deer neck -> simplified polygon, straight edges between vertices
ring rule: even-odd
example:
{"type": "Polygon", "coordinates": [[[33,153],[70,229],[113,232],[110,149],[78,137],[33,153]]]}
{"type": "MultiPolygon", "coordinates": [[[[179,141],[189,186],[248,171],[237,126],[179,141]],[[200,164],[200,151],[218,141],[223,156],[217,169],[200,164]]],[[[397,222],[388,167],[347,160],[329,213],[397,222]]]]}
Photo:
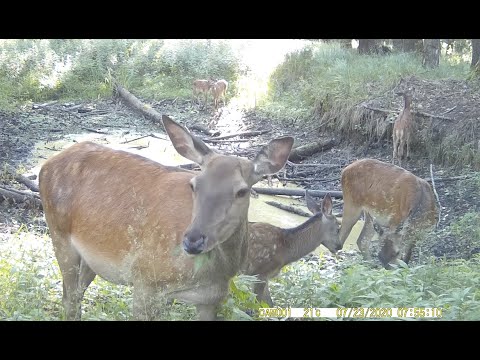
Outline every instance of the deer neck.
{"type": "Polygon", "coordinates": [[[195,278],[199,279],[202,278],[209,282],[215,279],[219,279],[228,280],[238,273],[246,258],[247,251],[248,223],[247,219],[244,220],[229,239],[218,245],[206,254],[196,255],[204,258],[198,261],[199,265],[197,266],[195,278]]]}
{"type": "Polygon", "coordinates": [[[410,97],[404,95],[404,109],[410,109],[411,103],[412,101],[410,97]]]}
{"type": "Polygon", "coordinates": [[[284,234],[286,249],[286,264],[296,261],[315,250],[323,241],[323,237],[321,236],[322,218],[322,214],[316,214],[304,223],[294,228],[284,230],[284,234]]]}

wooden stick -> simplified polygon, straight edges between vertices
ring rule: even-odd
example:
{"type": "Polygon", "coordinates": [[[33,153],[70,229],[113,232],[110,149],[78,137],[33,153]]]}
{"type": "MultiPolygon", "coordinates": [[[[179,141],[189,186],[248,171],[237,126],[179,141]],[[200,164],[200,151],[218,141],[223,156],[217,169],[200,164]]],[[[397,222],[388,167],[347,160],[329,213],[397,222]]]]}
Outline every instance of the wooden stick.
{"type": "Polygon", "coordinates": [[[302,216],[307,217],[311,217],[311,214],[308,213],[300,209],[287,205],[282,204],[277,202],[271,201],[265,201],[266,204],[270,205],[289,212],[302,216]]]}
{"type": "Polygon", "coordinates": [[[2,187],[0,187],[0,196],[4,198],[3,199],[12,201],[16,203],[28,202],[29,201],[33,202],[34,205],[41,209],[42,209],[42,204],[40,199],[32,193],[27,193],[18,191],[13,189],[9,189],[2,187]]]}
{"type": "Polygon", "coordinates": [[[243,137],[252,136],[256,136],[271,132],[272,130],[270,129],[268,130],[257,131],[253,131],[241,132],[232,134],[221,136],[216,137],[208,139],[203,139],[203,141],[209,141],[214,140],[227,139],[238,136],[245,136],[243,137]]]}
{"type": "MultiPolygon", "coordinates": [[[[299,196],[305,196],[305,190],[301,189],[276,188],[268,188],[252,187],[256,192],[260,194],[276,195],[299,196]]],[[[339,198],[343,198],[343,193],[340,191],[331,191],[313,190],[309,190],[309,194],[313,196],[318,196],[316,197],[325,196],[328,192],[332,197],[339,198]]]]}
{"type": "Polygon", "coordinates": [[[436,226],[438,228],[440,222],[441,216],[441,205],[438,194],[435,187],[435,183],[433,175],[433,166],[434,165],[430,164],[430,172],[431,176],[432,186],[436,199],[438,203],[439,209],[439,215],[438,220],[436,226]]]}

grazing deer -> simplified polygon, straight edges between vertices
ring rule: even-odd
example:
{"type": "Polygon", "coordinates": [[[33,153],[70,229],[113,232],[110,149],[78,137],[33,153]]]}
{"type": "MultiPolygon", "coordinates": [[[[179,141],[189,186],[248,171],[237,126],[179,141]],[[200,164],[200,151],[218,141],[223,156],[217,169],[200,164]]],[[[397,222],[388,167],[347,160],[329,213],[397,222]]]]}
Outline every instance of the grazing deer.
{"type": "Polygon", "coordinates": [[[325,246],[333,253],[342,248],[339,238],[340,223],[332,213],[332,200],[329,194],[325,196],[320,206],[306,191],[305,197],[308,209],[315,215],[302,224],[294,228],[285,229],[266,223],[258,222],[249,224],[249,234],[247,258],[243,267],[243,272],[248,275],[257,275],[261,282],[254,284],[254,291],[259,301],[265,301],[273,308],[273,303],[269,293],[268,281],[277,275],[284,266],[298,260],[313,251],[321,244],[325,246]]]}
{"type": "Polygon", "coordinates": [[[220,97],[223,97],[223,106],[225,106],[226,97],[226,93],[228,88],[228,82],[222,79],[215,82],[211,89],[213,94],[214,102],[215,109],[217,109],[220,97]]]}
{"type": "Polygon", "coordinates": [[[193,83],[193,95],[196,100],[198,104],[200,104],[199,97],[199,95],[203,94],[204,96],[204,107],[205,105],[206,107],[207,103],[208,94],[214,85],[214,81],[212,80],[206,80],[200,79],[202,80],[195,80],[193,83]]]}
{"type": "Polygon", "coordinates": [[[161,295],[163,299],[174,298],[196,305],[200,320],[215,320],[217,308],[228,292],[229,281],[240,269],[246,255],[248,236],[248,211],[251,187],[265,175],[277,172],[284,166],[293,144],[293,137],[276,138],[262,148],[254,160],[219,154],[210,149],[203,141],[189,133],[187,129],[164,115],[163,124],[176,150],[183,156],[199,164],[202,169],[200,173],[163,165],[135,154],[116,150],[90,142],[84,142],[73,145],[45,162],[39,174],[40,193],[56,256],[63,278],[63,301],[67,320],[81,319],[81,302],[85,291],[97,274],[112,283],[133,285],[133,316],[137,319],[155,319],[155,295],[161,295]]]}
{"type": "Polygon", "coordinates": [[[392,163],[394,164],[396,158],[400,167],[401,165],[401,161],[404,156],[404,151],[405,145],[407,150],[406,155],[408,160],[410,157],[410,144],[413,128],[412,130],[413,124],[411,109],[412,95],[410,91],[405,92],[398,92],[395,94],[403,96],[404,100],[404,109],[400,113],[394,123],[393,130],[393,150],[392,163]]]}
{"type": "Polygon", "coordinates": [[[366,259],[370,259],[369,244],[374,231],[373,224],[373,218],[382,231],[380,238],[384,244],[378,256],[385,267],[389,268],[389,263],[395,263],[400,257],[400,249],[403,244],[406,250],[403,259],[408,264],[415,242],[415,231],[421,229],[427,229],[436,224],[438,213],[432,188],[427,182],[408,171],[400,167],[374,159],[362,159],[354,162],[342,170],[341,179],[344,203],[342,224],[340,232],[340,241],[343,246],[351,230],[363,211],[365,212],[365,224],[356,243],[366,259]]]}

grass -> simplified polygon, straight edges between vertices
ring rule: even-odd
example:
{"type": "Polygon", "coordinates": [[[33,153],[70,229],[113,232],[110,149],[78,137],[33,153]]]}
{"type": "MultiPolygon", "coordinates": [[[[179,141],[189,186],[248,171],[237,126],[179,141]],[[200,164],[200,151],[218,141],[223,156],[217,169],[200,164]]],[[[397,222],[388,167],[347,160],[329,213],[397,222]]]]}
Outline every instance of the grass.
{"type": "MultiPolygon", "coordinates": [[[[442,307],[444,320],[480,320],[480,292],[478,285],[480,278],[480,257],[478,254],[467,260],[427,259],[421,266],[399,267],[393,270],[378,268],[354,258],[338,262],[335,266],[327,265],[327,258],[314,261],[301,260],[284,268],[280,276],[270,282],[271,295],[278,306],[287,307],[442,307]]],[[[45,234],[39,234],[23,225],[14,234],[4,235],[0,247],[2,255],[0,262],[0,318],[6,320],[59,320],[63,319],[62,294],[62,282],[49,237],[45,234]]],[[[126,320],[131,319],[132,287],[115,285],[97,277],[87,290],[83,303],[83,320],[126,320]]],[[[258,308],[267,305],[257,303],[251,289],[255,277],[241,275],[236,277],[230,286],[230,295],[223,305],[220,313],[226,320],[247,320],[258,319],[258,308]],[[244,313],[247,309],[253,310],[253,316],[244,313]]],[[[473,236],[479,241],[478,213],[468,214],[450,226],[450,230],[460,236],[473,236]]],[[[195,307],[175,302],[163,319],[170,320],[192,320],[196,318],[195,307]]]]}

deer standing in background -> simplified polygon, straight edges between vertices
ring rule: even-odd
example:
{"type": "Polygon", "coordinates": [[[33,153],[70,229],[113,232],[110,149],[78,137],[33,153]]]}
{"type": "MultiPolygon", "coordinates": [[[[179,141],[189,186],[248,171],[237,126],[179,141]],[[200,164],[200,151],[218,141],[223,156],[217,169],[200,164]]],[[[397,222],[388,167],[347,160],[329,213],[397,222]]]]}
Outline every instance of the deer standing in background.
{"type": "Polygon", "coordinates": [[[411,109],[412,95],[410,91],[404,92],[398,92],[395,94],[403,96],[404,100],[404,109],[400,113],[394,123],[393,130],[393,150],[392,163],[394,164],[396,158],[400,167],[401,165],[401,161],[404,157],[404,148],[406,147],[407,151],[406,152],[407,159],[411,158],[410,157],[410,143],[413,130],[413,123],[411,109]]]}
{"type": "Polygon", "coordinates": [[[380,239],[383,244],[379,257],[384,267],[389,268],[389,263],[396,263],[400,257],[401,247],[405,247],[403,261],[409,262],[416,239],[415,234],[416,230],[432,228],[437,222],[438,212],[433,191],[429,183],[423,179],[400,167],[374,159],[362,159],[354,162],[342,170],[341,179],[344,204],[342,224],[340,232],[340,239],[342,246],[362,213],[365,212],[365,224],[356,243],[366,259],[370,258],[369,245],[374,233],[373,218],[382,231],[380,239]]]}
{"type": "Polygon", "coordinates": [[[273,307],[273,302],[270,295],[268,281],[279,274],[280,270],[286,265],[296,261],[315,250],[321,243],[333,253],[342,248],[339,238],[340,223],[332,213],[332,200],[329,194],[325,196],[320,206],[306,191],[305,196],[308,209],[315,215],[302,224],[294,228],[285,229],[266,223],[261,222],[249,223],[249,232],[248,249],[246,261],[243,267],[243,272],[248,275],[258,275],[259,283],[254,284],[254,291],[259,301],[263,301],[273,307]]]}
{"type": "Polygon", "coordinates": [[[215,82],[212,87],[211,90],[213,94],[214,102],[215,109],[217,109],[219,100],[221,96],[223,99],[223,106],[225,106],[226,97],[226,93],[228,89],[228,82],[222,79],[215,82]]]}
{"type": "Polygon", "coordinates": [[[156,317],[157,297],[178,299],[196,305],[200,320],[214,320],[219,306],[228,293],[230,279],[238,273],[246,255],[248,236],[248,212],[251,187],[265,175],[279,171],[286,162],[293,144],[293,137],[276,138],[265,145],[253,160],[220,154],[210,149],[203,141],[189,133],[187,129],[164,115],[162,119],[166,131],[178,153],[201,166],[200,173],[160,164],[135,154],[116,150],[90,142],[77,143],[46,161],[41,169],[39,177],[40,194],[55,253],[63,278],[63,303],[67,320],[81,320],[81,303],[86,289],[97,275],[113,283],[133,285],[133,315],[135,319],[150,320],[156,317]]]}
{"type": "Polygon", "coordinates": [[[200,104],[199,97],[199,95],[203,94],[204,98],[204,108],[205,106],[206,108],[208,95],[210,91],[214,85],[215,82],[213,80],[209,80],[199,79],[200,80],[195,80],[193,83],[193,95],[196,100],[198,104],[200,104]]]}

